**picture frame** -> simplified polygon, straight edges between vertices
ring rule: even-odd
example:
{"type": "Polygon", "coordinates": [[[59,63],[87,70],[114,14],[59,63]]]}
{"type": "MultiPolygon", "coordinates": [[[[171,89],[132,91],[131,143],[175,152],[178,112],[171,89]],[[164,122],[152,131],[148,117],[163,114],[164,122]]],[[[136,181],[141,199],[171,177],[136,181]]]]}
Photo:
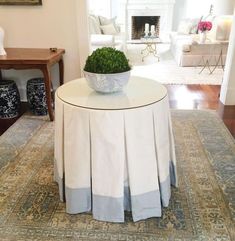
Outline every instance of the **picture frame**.
{"type": "Polygon", "coordinates": [[[42,0],[0,0],[0,5],[42,5],[42,0]]]}

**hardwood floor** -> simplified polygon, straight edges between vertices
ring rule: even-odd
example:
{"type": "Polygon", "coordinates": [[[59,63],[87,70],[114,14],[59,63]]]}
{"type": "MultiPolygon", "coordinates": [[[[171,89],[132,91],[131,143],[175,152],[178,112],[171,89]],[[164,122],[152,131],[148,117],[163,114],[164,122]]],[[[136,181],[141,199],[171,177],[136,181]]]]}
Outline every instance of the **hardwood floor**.
{"type": "Polygon", "coordinates": [[[216,85],[167,85],[168,92],[170,104],[170,107],[174,109],[211,109],[215,110],[218,108],[219,100],[220,86],[216,85]]]}
{"type": "Polygon", "coordinates": [[[168,92],[170,105],[171,109],[209,109],[216,110],[218,114],[221,118],[229,130],[231,134],[235,137],[235,106],[225,106],[219,101],[220,85],[167,85],[168,92]]]}
{"type": "Polygon", "coordinates": [[[219,115],[224,122],[227,127],[228,128],[230,132],[233,136],[235,139],[235,106],[224,106],[223,104],[219,103],[219,105],[217,111],[219,115]]]}
{"type": "MultiPolygon", "coordinates": [[[[166,85],[168,92],[171,109],[209,109],[216,110],[223,121],[233,136],[235,137],[235,106],[223,106],[219,100],[220,86],[214,85],[166,85]]],[[[19,117],[18,118],[6,119],[0,119],[0,135],[16,121],[19,117]]],[[[21,108],[20,117],[27,109],[27,103],[23,103],[21,108]]]]}

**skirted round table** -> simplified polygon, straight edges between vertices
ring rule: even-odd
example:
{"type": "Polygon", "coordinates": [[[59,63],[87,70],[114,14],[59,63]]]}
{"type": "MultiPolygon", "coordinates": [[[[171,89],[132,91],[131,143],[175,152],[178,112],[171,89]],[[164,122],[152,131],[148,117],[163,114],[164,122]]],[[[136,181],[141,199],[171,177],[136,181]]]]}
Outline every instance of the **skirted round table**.
{"type": "Polygon", "coordinates": [[[162,213],[162,207],[168,206],[171,193],[171,184],[177,187],[176,162],[174,144],[168,100],[166,87],[153,80],[132,76],[124,91],[111,94],[100,94],[89,88],[84,78],[73,80],[57,89],[55,97],[55,155],[54,168],[55,180],[59,183],[60,201],[66,201],[66,211],[71,214],[91,211],[95,219],[105,221],[124,222],[124,210],[132,212],[133,221],[154,217],[160,217],[162,213]]]}

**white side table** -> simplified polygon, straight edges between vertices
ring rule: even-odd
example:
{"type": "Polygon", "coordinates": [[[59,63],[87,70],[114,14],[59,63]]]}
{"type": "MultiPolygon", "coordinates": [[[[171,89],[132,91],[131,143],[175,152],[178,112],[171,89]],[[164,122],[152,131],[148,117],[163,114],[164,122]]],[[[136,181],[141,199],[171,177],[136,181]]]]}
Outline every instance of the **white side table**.
{"type": "Polygon", "coordinates": [[[144,46],[146,47],[142,50],[141,51],[142,56],[143,54],[142,61],[143,62],[145,57],[149,56],[151,54],[155,57],[156,57],[159,62],[160,60],[160,58],[157,52],[157,44],[163,43],[162,42],[159,38],[155,37],[151,37],[152,36],[148,37],[145,37],[141,38],[141,42],[146,45],[144,46]]]}
{"type": "Polygon", "coordinates": [[[177,186],[175,150],[166,87],[152,80],[139,77],[131,77],[130,81],[123,92],[112,94],[100,94],[89,88],[84,78],[72,81],[58,88],[56,92],[55,121],[55,180],[59,183],[60,199],[66,202],[66,212],[73,214],[91,211],[95,219],[114,222],[124,222],[124,210],[131,210],[134,221],[152,217],[160,217],[162,213],[162,206],[168,206],[171,192],[171,184],[177,186]]]}
{"type": "Polygon", "coordinates": [[[158,54],[157,45],[159,44],[163,44],[163,43],[160,38],[154,37],[143,37],[143,38],[136,40],[131,40],[127,41],[127,44],[140,44],[144,45],[144,47],[141,51],[142,59],[142,63],[144,60],[144,58],[152,54],[153,56],[157,58],[158,61],[160,61],[160,58],[158,54]]]}

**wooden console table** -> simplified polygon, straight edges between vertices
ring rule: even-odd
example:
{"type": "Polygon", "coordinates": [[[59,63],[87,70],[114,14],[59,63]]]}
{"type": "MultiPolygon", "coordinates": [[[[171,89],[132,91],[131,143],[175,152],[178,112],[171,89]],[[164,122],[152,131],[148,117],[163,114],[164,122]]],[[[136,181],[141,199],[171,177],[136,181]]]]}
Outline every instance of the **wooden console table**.
{"type": "Polygon", "coordinates": [[[63,55],[66,51],[63,49],[58,49],[54,52],[50,51],[50,49],[23,48],[5,48],[7,55],[3,56],[0,56],[0,81],[2,78],[1,69],[30,69],[40,69],[44,76],[45,87],[46,93],[46,98],[49,116],[51,121],[55,120],[54,119],[54,115],[52,106],[51,85],[51,77],[50,70],[51,66],[58,62],[59,66],[60,85],[62,85],[64,81],[64,72],[63,55]]]}

